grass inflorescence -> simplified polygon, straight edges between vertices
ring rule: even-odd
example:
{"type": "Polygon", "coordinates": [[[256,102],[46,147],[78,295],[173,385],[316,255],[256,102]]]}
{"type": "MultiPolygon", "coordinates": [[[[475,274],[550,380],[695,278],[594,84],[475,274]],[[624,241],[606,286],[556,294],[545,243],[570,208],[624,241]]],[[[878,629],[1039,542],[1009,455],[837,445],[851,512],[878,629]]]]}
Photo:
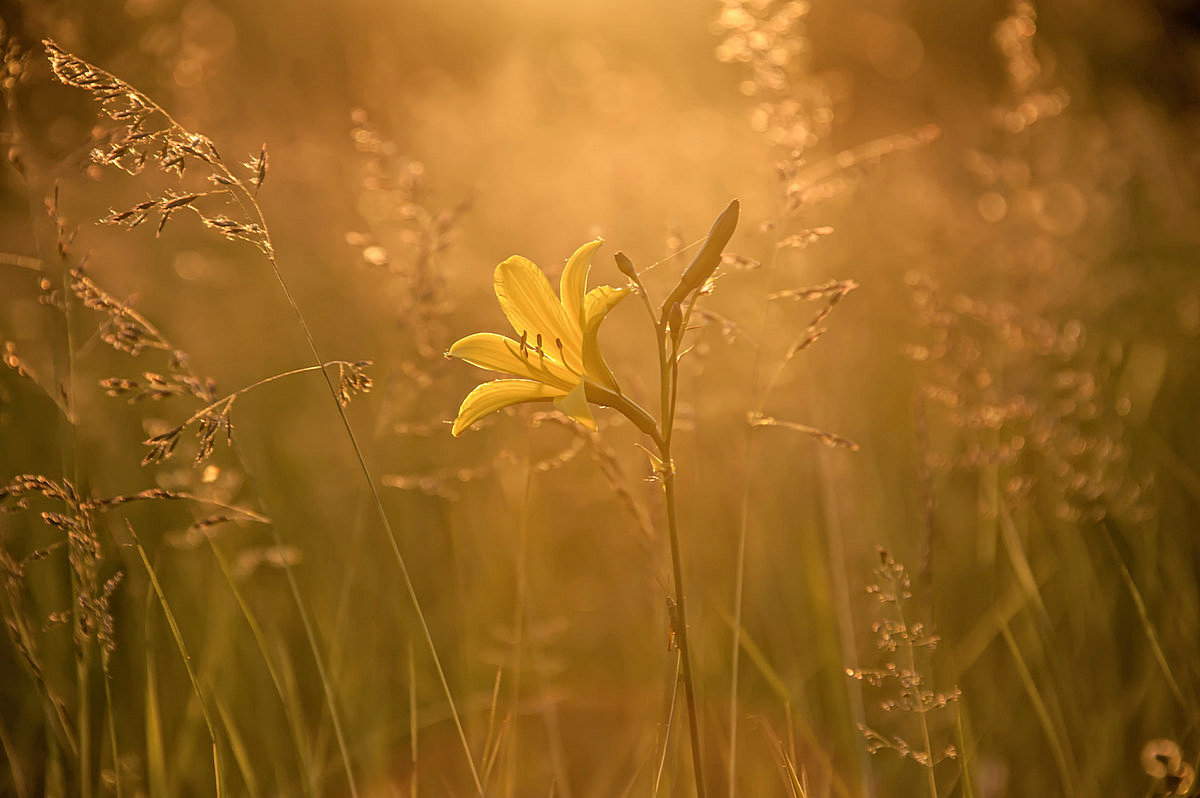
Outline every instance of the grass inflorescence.
{"type": "Polygon", "coordinates": [[[1200,193],[1192,176],[1197,78],[1178,58],[1200,42],[1185,12],[1152,0],[1064,9],[1028,0],[920,8],[812,0],[720,0],[707,9],[648,4],[633,17],[608,5],[341,3],[336,9],[131,0],[116,7],[20,0],[0,14],[0,228],[0,795],[453,795],[942,796],[1196,794],[1200,604],[1195,529],[1200,496],[1194,425],[1200,319],[1200,193]]]}

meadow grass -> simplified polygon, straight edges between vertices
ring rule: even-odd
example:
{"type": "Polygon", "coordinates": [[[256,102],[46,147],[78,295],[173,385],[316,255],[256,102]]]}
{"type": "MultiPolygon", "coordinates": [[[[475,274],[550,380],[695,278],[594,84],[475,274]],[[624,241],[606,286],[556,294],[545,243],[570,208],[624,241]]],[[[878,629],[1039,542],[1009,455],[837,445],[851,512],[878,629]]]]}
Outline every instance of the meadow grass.
{"type": "MultiPolygon", "coordinates": [[[[1196,159],[1189,126],[1167,110],[1191,107],[1193,79],[1161,66],[1163,81],[1110,78],[1096,68],[1117,46],[1179,45],[1169,24],[1075,32],[1060,11],[1017,0],[996,9],[739,0],[642,8],[632,29],[620,9],[589,3],[551,8],[516,2],[471,11],[348,3],[339,12],[131,1],[111,17],[84,5],[20,3],[3,19],[4,245],[0,254],[0,616],[0,795],[33,795],[943,796],[1191,794],[1200,757],[1196,508],[1200,495],[1194,424],[1200,286],[1193,274],[1200,191],[1179,165],[1196,159]],[[589,274],[561,257],[599,236],[589,274]],[[469,334],[504,330],[515,327],[481,356],[469,334]],[[499,384],[468,362],[527,380],[499,384]]],[[[1169,13],[1149,2],[1129,5],[1143,21],[1169,13]]]]}

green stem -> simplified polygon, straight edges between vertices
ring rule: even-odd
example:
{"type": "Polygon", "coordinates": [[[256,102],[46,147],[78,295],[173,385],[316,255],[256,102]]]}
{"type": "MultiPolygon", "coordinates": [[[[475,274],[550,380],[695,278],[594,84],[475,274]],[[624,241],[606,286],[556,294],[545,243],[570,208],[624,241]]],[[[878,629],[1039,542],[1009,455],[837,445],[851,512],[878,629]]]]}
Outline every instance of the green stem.
{"type": "MultiPolygon", "coordinates": [[[[184,428],[206,415],[212,413],[223,405],[225,411],[238,398],[249,391],[272,382],[292,376],[319,370],[323,371],[333,365],[353,365],[348,361],[334,360],[325,363],[293,369],[266,377],[233,392],[203,407],[178,426],[184,428]]],[[[325,379],[329,379],[327,374],[325,379]]]]}
{"type": "Polygon", "coordinates": [[[111,686],[111,673],[109,665],[109,656],[107,651],[101,650],[101,657],[103,680],[105,692],[107,723],[110,747],[112,752],[114,781],[116,798],[124,798],[124,792],[122,786],[121,759],[117,741],[115,722],[115,716],[116,708],[113,702],[111,686]]]}
{"type": "MultiPolygon", "coordinates": [[[[657,325],[662,409],[662,427],[660,435],[656,439],[662,464],[662,476],[667,514],[675,596],[673,629],[680,653],[689,725],[690,741],[697,798],[705,798],[706,794],[704,783],[702,758],[687,626],[685,594],[679,541],[675,489],[675,469],[671,454],[678,376],[678,348],[667,328],[664,320],[657,325]]],[[[682,336],[674,336],[675,342],[682,336]]]]}
{"type": "MultiPolygon", "coordinates": [[[[88,645],[86,640],[81,642],[81,650],[77,653],[76,665],[78,693],[77,719],[79,739],[79,747],[80,795],[84,798],[90,798],[92,794],[91,769],[90,697],[87,649],[88,645]]],[[[80,619],[76,617],[77,624],[80,619]]]]}
{"type": "Polygon", "coordinates": [[[126,520],[127,528],[148,578],[154,595],[157,599],[162,610],[186,671],[212,744],[215,786],[217,798],[225,794],[222,759],[215,725],[209,712],[199,679],[192,665],[192,659],[187,649],[178,623],[158,579],[157,574],[131,524],[126,520]]]}
{"type": "Polygon", "coordinates": [[[701,798],[705,798],[702,758],[694,691],[694,680],[691,668],[681,561],[677,524],[674,479],[668,450],[661,450],[665,465],[663,480],[665,493],[675,592],[677,626],[674,630],[682,661],[682,671],[688,714],[692,756],[697,795],[701,798]]]}
{"type": "Polygon", "coordinates": [[[589,380],[585,384],[585,391],[587,400],[592,403],[612,408],[617,410],[634,424],[641,431],[651,437],[659,449],[663,448],[664,440],[658,429],[658,425],[653,418],[645,409],[622,394],[611,391],[589,380]]]}
{"type": "MultiPolygon", "coordinates": [[[[913,686],[916,702],[916,711],[919,719],[926,762],[925,763],[929,789],[931,798],[938,798],[938,794],[934,768],[934,755],[926,713],[928,709],[923,692],[921,682],[917,681],[913,686]]],[[[913,678],[918,679],[914,645],[910,636],[903,611],[901,594],[904,587],[897,581],[893,580],[893,593],[896,597],[894,602],[900,627],[905,630],[904,645],[907,656],[909,670],[913,678]]]]}
{"type": "MultiPolygon", "coordinates": [[[[63,317],[65,326],[67,382],[63,404],[66,409],[65,419],[68,424],[70,471],[74,509],[77,513],[78,496],[83,487],[80,483],[79,438],[75,406],[76,396],[75,345],[71,302],[68,298],[69,269],[65,269],[62,279],[64,303],[63,317]]],[[[77,730],[79,749],[80,795],[84,798],[91,798],[93,791],[91,768],[92,753],[89,673],[91,661],[90,637],[84,636],[79,642],[76,654],[76,674],[78,687],[77,730]]],[[[68,547],[68,566],[72,573],[73,634],[78,636],[84,618],[80,598],[94,586],[83,583],[83,574],[77,572],[71,561],[69,542],[68,547]]],[[[62,221],[57,214],[57,188],[52,205],[57,232],[60,237],[62,221]]],[[[64,460],[63,476],[67,478],[68,468],[64,460]]],[[[60,249],[64,263],[66,266],[66,251],[60,249]]]]}

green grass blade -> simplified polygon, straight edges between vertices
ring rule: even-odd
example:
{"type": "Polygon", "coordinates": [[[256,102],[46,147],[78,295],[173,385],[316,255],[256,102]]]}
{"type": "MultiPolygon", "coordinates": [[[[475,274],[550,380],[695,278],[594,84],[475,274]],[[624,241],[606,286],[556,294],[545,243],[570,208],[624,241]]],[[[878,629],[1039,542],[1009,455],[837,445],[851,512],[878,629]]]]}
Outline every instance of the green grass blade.
{"type": "Polygon", "coordinates": [[[174,613],[170,608],[155,571],[131,524],[127,523],[127,527],[161,608],[182,659],[210,737],[213,754],[215,787],[218,798],[225,794],[222,766],[215,726],[205,703],[202,691],[174,613]]]}

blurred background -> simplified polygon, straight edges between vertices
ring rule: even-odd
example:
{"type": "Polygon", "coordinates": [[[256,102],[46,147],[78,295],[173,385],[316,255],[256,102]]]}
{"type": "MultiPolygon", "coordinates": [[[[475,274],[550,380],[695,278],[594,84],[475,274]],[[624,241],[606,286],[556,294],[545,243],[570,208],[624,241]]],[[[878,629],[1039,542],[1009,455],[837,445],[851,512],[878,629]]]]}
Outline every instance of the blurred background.
{"type": "MultiPolygon", "coordinates": [[[[172,429],[223,396],[314,363],[304,333],[263,253],[182,213],[129,230],[96,221],[162,195],[206,185],[204,163],[175,178],[155,155],[136,176],[94,160],[122,131],[84,90],[54,80],[42,39],[135,86],[189,132],[206,136],[241,180],[266,173],[257,196],[282,274],[325,360],[368,361],[373,388],[345,408],[411,577],[487,795],[690,795],[690,756],[669,638],[670,565],[661,492],[635,429],[607,410],[591,436],[538,404],[498,413],[456,440],[446,425],[471,387],[493,376],[441,354],[464,334],[509,331],[491,288],[496,263],[521,253],[556,278],[577,246],[603,236],[589,284],[625,284],[611,257],[625,251],[661,300],[729,199],[741,199],[742,220],[697,318],[682,365],[677,461],[689,617],[709,793],[743,795],[980,795],[1187,794],[1200,751],[1198,350],[1200,15],[1184,0],[950,3],[931,0],[578,2],[109,0],[92,3],[8,0],[0,9],[6,28],[0,266],[0,508],[6,642],[0,646],[0,792],[6,795],[205,794],[214,791],[213,748],[230,795],[470,795],[476,791],[430,652],[358,459],[318,373],[299,372],[239,393],[210,457],[193,466],[198,443],[189,425],[173,458],[143,466],[144,439],[172,429]]],[[[636,299],[612,312],[600,335],[606,359],[629,397],[657,410],[656,340],[636,299]]]]}

